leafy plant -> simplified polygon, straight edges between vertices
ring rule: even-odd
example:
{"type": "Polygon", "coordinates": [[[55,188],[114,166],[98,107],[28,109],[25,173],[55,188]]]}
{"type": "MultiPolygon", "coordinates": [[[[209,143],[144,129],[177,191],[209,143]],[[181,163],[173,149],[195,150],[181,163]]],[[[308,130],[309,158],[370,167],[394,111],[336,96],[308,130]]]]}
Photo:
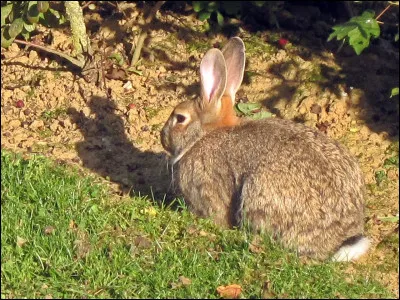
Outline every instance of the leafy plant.
{"type": "Polygon", "coordinates": [[[1,12],[1,46],[5,48],[9,47],[16,37],[17,38],[20,34],[25,40],[29,39],[30,35],[35,29],[37,24],[39,23],[46,26],[51,26],[55,24],[59,25],[65,23],[65,17],[58,12],[50,7],[48,1],[2,1],[1,12]]]}
{"type": "Polygon", "coordinates": [[[387,179],[387,175],[385,170],[380,170],[376,172],[375,173],[375,179],[378,186],[380,186],[382,182],[386,179],[387,179]]]}
{"type": "Polygon", "coordinates": [[[250,118],[254,120],[255,120],[272,117],[272,113],[265,111],[262,110],[262,107],[260,103],[253,103],[247,102],[249,103],[239,103],[235,105],[235,109],[237,113],[241,116],[249,117],[250,118]]]}
{"type": "Polygon", "coordinates": [[[376,19],[374,18],[375,12],[371,10],[365,10],[361,16],[357,16],[352,18],[347,22],[343,24],[337,25],[333,27],[334,32],[328,37],[328,41],[329,41],[336,37],[337,40],[343,40],[343,42],[348,42],[353,48],[358,56],[368,45],[369,47],[370,39],[379,37],[380,33],[380,28],[378,23],[376,19]]]}
{"type": "Polygon", "coordinates": [[[198,17],[201,21],[208,20],[209,20],[212,15],[215,15],[217,19],[218,24],[221,26],[223,25],[224,19],[223,15],[220,13],[219,8],[219,3],[215,1],[193,1],[192,3],[194,11],[198,13],[198,17]]]}
{"type": "Polygon", "coordinates": [[[390,98],[391,98],[399,94],[399,87],[396,87],[392,89],[391,92],[390,98]]]}

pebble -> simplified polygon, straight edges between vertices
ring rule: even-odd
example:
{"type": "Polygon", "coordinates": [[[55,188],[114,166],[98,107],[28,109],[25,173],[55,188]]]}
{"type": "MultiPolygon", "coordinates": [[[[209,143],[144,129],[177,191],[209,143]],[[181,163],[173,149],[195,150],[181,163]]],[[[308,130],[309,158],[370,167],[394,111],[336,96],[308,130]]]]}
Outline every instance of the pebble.
{"type": "Polygon", "coordinates": [[[34,130],[40,128],[40,127],[44,127],[44,122],[41,120],[36,120],[32,122],[29,127],[34,130]]]}
{"type": "Polygon", "coordinates": [[[16,128],[21,126],[21,121],[17,119],[13,120],[12,119],[9,123],[9,126],[13,128],[16,128]]]}
{"type": "Polygon", "coordinates": [[[51,129],[54,133],[58,128],[59,124],[59,121],[57,120],[53,122],[50,126],[50,131],[51,129]]]}

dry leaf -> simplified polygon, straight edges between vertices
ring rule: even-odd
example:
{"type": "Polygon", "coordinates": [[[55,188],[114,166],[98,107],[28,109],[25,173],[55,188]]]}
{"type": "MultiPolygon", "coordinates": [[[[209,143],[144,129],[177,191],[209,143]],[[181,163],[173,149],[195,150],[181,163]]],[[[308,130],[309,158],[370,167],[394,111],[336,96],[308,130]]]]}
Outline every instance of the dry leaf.
{"type": "Polygon", "coordinates": [[[208,234],[208,233],[202,230],[199,232],[200,237],[201,236],[207,236],[208,234]]]}
{"type": "Polygon", "coordinates": [[[193,225],[191,225],[187,228],[186,232],[187,230],[187,233],[191,235],[197,232],[197,228],[193,225]]]}
{"type": "Polygon", "coordinates": [[[28,241],[24,239],[18,236],[17,235],[17,240],[16,242],[18,247],[21,247],[28,241]]]}
{"type": "Polygon", "coordinates": [[[73,221],[75,220],[70,220],[69,224],[69,228],[72,229],[76,228],[77,226],[75,222],[73,221]]]}
{"type": "Polygon", "coordinates": [[[148,249],[152,246],[152,242],[149,238],[142,236],[137,236],[134,240],[134,244],[137,248],[142,249],[148,249]]]}
{"type": "Polygon", "coordinates": [[[271,299],[276,298],[276,294],[273,291],[271,287],[271,285],[269,281],[265,281],[264,284],[262,292],[262,298],[265,299],[271,299]]]}
{"type": "Polygon", "coordinates": [[[176,283],[172,282],[171,284],[171,288],[174,289],[176,289],[182,286],[182,283],[176,283]]]}
{"type": "Polygon", "coordinates": [[[179,279],[181,283],[185,286],[189,285],[191,284],[191,280],[190,279],[183,276],[180,276],[179,279]]]}
{"type": "Polygon", "coordinates": [[[52,226],[46,226],[43,231],[43,232],[45,235],[49,235],[53,233],[55,230],[56,229],[52,226]]]}
{"type": "Polygon", "coordinates": [[[190,279],[183,276],[179,276],[179,281],[181,281],[177,283],[173,282],[171,283],[171,287],[172,289],[176,289],[181,287],[183,286],[187,286],[191,284],[191,280],[190,279]]]}
{"type": "Polygon", "coordinates": [[[249,246],[249,251],[253,253],[259,253],[263,252],[263,249],[257,245],[250,243],[249,246]]]}
{"type": "Polygon", "coordinates": [[[225,298],[226,299],[236,299],[239,297],[242,290],[241,286],[236,284],[231,284],[233,285],[221,286],[217,287],[217,291],[221,297],[225,298]]]}

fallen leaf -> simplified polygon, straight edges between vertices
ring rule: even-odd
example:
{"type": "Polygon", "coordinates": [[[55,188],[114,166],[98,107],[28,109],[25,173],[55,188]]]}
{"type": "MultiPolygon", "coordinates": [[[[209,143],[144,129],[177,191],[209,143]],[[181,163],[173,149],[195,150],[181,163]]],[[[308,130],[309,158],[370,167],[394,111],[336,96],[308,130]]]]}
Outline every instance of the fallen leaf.
{"type": "Polygon", "coordinates": [[[190,279],[183,276],[180,276],[179,279],[181,283],[185,286],[189,285],[191,284],[191,280],[190,279]]]}
{"type": "Polygon", "coordinates": [[[271,283],[269,281],[265,281],[267,282],[264,282],[262,293],[262,298],[265,299],[271,299],[276,298],[276,294],[273,291],[271,287],[271,283]]]}
{"type": "Polygon", "coordinates": [[[179,282],[173,282],[171,283],[171,287],[172,289],[176,289],[181,287],[183,286],[187,286],[191,284],[191,280],[190,279],[183,276],[179,276],[179,282]]]}
{"type": "Polygon", "coordinates": [[[236,284],[231,284],[233,285],[221,286],[217,287],[217,291],[220,296],[226,299],[236,299],[239,297],[242,290],[241,286],[236,284]]]}
{"type": "Polygon", "coordinates": [[[262,253],[263,251],[263,249],[261,245],[262,241],[262,240],[258,235],[253,238],[254,239],[250,242],[249,247],[249,251],[253,253],[262,253]]]}
{"type": "Polygon", "coordinates": [[[171,288],[174,289],[176,289],[182,286],[182,283],[178,283],[172,282],[171,284],[171,288]]]}
{"type": "Polygon", "coordinates": [[[147,249],[151,247],[152,246],[152,242],[149,238],[142,236],[138,236],[134,239],[134,243],[137,248],[142,249],[147,249]]]}
{"type": "Polygon", "coordinates": [[[193,225],[190,225],[186,230],[188,234],[192,235],[193,234],[197,232],[197,228],[193,225]]]}
{"type": "Polygon", "coordinates": [[[263,251],[263,250],[260,246],[250,243],[249,246],[249,251],[253,253],[262,253],[263,251]]]}
{"type": "Polygon", "coordinates": [[[28,241],[24,239],[18,236],[17,235],[17,240],[16,242],[18,247],[21,247],[28,241]]]}
{"type": "Polygon", "coordinates": [[[77,226],[75,222],[73,221],[75,220],[70,220],[69,224],[69,228],[72,229],[76,228],[77,226]]]}
{"type": "Polygon", "coordinates": [[[43,232],[45,235],[49,235],[53,233],[55,230],[56,229],[52,226],[46,226],[43,231],[43,232]]]}

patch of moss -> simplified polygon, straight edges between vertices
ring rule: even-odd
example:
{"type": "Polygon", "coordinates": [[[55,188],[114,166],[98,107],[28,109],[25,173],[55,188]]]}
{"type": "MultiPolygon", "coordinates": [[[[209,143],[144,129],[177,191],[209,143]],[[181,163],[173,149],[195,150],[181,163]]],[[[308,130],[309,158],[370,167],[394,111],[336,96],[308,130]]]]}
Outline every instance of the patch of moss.
{"type": "Polygon", "coordinates": [[[154,117],[158,114],[159,110],[159,109],[148,107],[144,108],[144,109],[146,113],[147,118],[150,119],[154,117]]]}
{"type": "Polygon", "coordinates": [[[41,116],[41,120],[42,119],[46,121],[50,121],[60,116],[65,116],[67,115],[67,111],[66,108],[57,108],[53,110],[50,110],[42,112],[41,116]]]}
{"type": "Polygon", "coordinates": [[[45,138],[49,137],[53,135],[53,132],[49,129],[47,128],[39,131],[39,135],[43,138],[45,138]]]}
{"type": "Polygon", "coordinates": [[[325,83],[328,82],[328,79],[322,75],[321,69],[320,65],[314,65],[310,72],[309,71],[308,80],[311,82],[321,83],[325,83]]]}
{"type": "Polygon", "coordinates": [[[274,46],[268,43],[261,40],[261,38],[256,36],[257,35],[253,35],[251,36],[242,40],[244,41],[246,48],[246,53],[250,55],[258,55],[267,54],[271,55],[277,52],[277,48],[274,46]]]}
{"type": "Polygon", "coordinates": [[[194,39],[191,41],[186,43],[186,45],[187,51],[191,53],[192,52],[196,51],[200,53],[204,53],[205,52],[212,47],[209,41],[199,40],[194,39]]]}

